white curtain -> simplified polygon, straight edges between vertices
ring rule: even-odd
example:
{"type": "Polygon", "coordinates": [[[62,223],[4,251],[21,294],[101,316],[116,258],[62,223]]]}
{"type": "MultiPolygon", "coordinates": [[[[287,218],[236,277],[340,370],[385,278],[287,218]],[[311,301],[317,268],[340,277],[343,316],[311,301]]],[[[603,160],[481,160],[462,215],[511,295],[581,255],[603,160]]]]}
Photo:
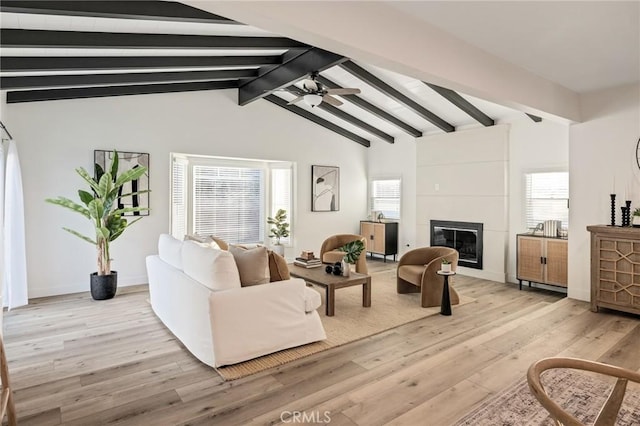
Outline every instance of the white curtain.
{"type": "Polygon", "coordinates": [[[10,140],[6,152],[1,155],[4,168],[4,193],[3,202],[4,206],[3,213],[2,239],[3,243],[2,253],[3,289],[3,305],[10,309],[28,304],[27,274],[25,238],[24,207],[21,173],[17,149],[15,141],[10,140]]]}

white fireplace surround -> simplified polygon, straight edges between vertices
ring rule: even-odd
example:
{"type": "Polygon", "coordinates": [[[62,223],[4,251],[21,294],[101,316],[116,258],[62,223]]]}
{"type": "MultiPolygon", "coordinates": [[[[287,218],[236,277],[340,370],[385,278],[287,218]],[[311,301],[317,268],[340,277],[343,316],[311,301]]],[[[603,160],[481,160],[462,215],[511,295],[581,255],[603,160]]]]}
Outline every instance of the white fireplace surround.
{"type": "Polygon", "coordinates": [[[417,139],[416,201],[417,233],[417,246],[430,246],[430,220],[444,220],[458,222],[475,222],[483,224],[483,269],[475,269],[462,266],[457,270],[461,274],[506,283],[507,272],[508,222],[508,165],[509,125],[496,125],[488,128],[465,130],[439,135],[428,136],[417,139]]]}

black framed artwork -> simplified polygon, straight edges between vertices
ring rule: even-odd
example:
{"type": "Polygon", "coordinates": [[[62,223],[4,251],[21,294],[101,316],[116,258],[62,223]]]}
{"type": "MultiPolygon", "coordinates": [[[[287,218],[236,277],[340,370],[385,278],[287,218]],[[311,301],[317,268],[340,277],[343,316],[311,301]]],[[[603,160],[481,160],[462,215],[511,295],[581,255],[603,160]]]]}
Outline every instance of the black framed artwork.
{"type": "Polygon", "coordinates": [[[331,166],[312,165],[312,211],[317,212],[339,211],[340,207],[340,172],[339,167],[331,166]]]}
{"type": "MultiPolygon", "coordinates": [[[[149,190],[149,154],[136,152],[122,152],[118,151],[118,174],[136,167],[143,166],[147,168],[147,172],[138,179],[132,181],[125,184],[121,189],[121,194],[128,194],[140,191],[149,190]]],[[[118,208],[133,207],[144,207],[149,208],[149,193],[142,193],[144,194],[133,195],[120,198],[118,202],[118,208]]],[[[106,171],[111,164],[114,152],[105,150],[94,150],[94,163],[106,171]]],[[[129,212],[122,214],[125,216],[145,216],[149,215],[149,209],[141,212],[129,212]]]]}

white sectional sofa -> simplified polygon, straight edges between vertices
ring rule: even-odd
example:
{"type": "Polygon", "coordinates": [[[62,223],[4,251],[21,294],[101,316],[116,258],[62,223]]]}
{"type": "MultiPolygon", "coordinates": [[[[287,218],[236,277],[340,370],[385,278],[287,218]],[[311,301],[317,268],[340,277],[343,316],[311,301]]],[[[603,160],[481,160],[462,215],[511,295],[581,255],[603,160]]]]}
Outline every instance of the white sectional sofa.
{"type": "Polygon", "coordinates": [[[164,233],[159,239],[159,255],[148,256],[146,260],[149,282],[150,299],[153,311],[194,356],[206,364],[215,367],[237,363],[281,350],[325,339],[326,335],[317,311],[321,301],[319,293],[308,287],[302,279],[293,279],[245,287],[241,287],[238,271],[232,253],[202,246],[192,241],[180,241],[164,233]]]}

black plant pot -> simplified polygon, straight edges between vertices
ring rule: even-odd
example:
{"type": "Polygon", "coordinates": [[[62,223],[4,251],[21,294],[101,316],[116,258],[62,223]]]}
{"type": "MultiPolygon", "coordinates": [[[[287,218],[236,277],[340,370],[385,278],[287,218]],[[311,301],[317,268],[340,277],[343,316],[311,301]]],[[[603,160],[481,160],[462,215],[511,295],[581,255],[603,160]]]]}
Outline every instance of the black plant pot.
{"type": "Polygon", "coordinates": [[[115,296],[117,288],[117,271],[113,271],[108,275],[98,275],[96,271],[90,275],[90,279],[91,295],[94,300],[105,300],[113,298],[115,296]]]}

